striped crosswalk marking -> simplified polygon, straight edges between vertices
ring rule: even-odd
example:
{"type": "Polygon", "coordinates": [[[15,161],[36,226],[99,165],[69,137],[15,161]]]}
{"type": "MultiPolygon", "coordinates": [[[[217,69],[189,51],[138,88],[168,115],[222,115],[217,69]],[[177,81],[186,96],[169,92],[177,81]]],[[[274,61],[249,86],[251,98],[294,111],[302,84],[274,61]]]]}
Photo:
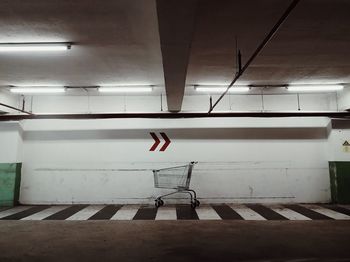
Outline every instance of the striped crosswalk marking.
{"type": "Polygon", "coordinates": [[[0,211],[0,220],[350,220],[350,209],[337,205],[318,205],[306,204],[302,205],[292,204],[288,205],[234,204],[218,204],[216,205],[202,205],[194,209],[187,205],[174,205],[164,206],[157,209],[153,206],[127,205],[89,205],[57,206],[20,206],[0,211]]]}
{"type": "Polygon", "coordinates": [[[339,205],[339,206],[347,209],[350,210],[350,205],[339,205]]]}
{"type": "Polygon", "coordinates": [[[215,211],[211,206],[207,205],[203,205],[201,206],[196,208],[195,210],[200,220],[221,220],[221,218],[215,211]]]}
{"type": "Polygon", "coordinates": [[[266,219],[256,212],[249,208],[243,205],[235,204],[229,204],[230,207],[240,215],[243,219],[248,220],[266,220],[266,219]]]}
{"type": "Polygon", "coordinates": [[[179,205],[177,206],[176,207],[177,219],[180,220],[197,220],[199,219],[197,214],[195,210],[188,205],[179,205]]]}
{"type": "Polygon", "coordinates": [[[87,207],[89,205],[73,205],[56,213],[49,216],[43,219],[46,220],[64,220],[68,218],[79,211],[87,207]]]}
{"type": "Polygon", "coordinates": [[[32,206],[34,207],[30,207],[30,208],[5,217],[1,218],[1,220],[19,220],[23,218],[31,215],[41,211],[48,208],[48,206],[32,206]]]}
{"type": "Polygon", "coordinates": [[[113,220],[132,220],[136,214],[138,210],[141,207],[138,205],[126,205],[117,211],[117,213],[110,219],[113,220]]]}
{"type": "Polygon", "coordinates": [[[290,205],[283,205],[283,206],[293,210],[303,215],[308,217],[313,220],[331,220],[332,218],[317,212],[313,210],[309,209],[302,205],[292,204],[288,204],[290,205]]]}
{"type": "Polygon", "coordinates": [[[54,206],[47,209],[45,209],[37,213],[32,214],[32,215],[22,218],[21,220],[41,220],[60,211],[65,209],[69,207],[67,206],[54,206]]]}
{"type": "Polygon", "coordinates": [[[221,204],[217,205],[217,204],[212,206],[213,208],[221,218],[221,219],[226,220],[243,220],[243,218],[235,211],[227,205],[225,204],[221,204]]]}
{"type": "Polygon", "coordinates": [[[268,220],[287,220],[287,218],[280,214],[265,206],[261,204],[247,204],[247,206],[263,217],[268,220]]]}
{"type": "Polygon", "coordinates": [[[333,205],[327,204],[325,205],[321,205],[323,206],[334,211],[338,213],[345,214],[345,215],[350,216],[350,209],[348,209],[344,207],[337,205],[333,205]]]}
{"type": "Polygon", "coordinates": [[[67,220],[86,220],[88,219],[104,207],[103,205],[92,205],[83,209],[66,219],[67,220]]]}
{"type": "Polygon", "coordinates": [[[165,207],[158,208],[155,220],[176,220],[177,218],[176,211],[175,207],[165,207]]]}
{"type": "Polygon", "coordinates": [[[88,219],[90,220],[109,220],[121,207],[121,205],[108,205],[104,207],[99,211],[95,214],[88,219]]]}
{"type": "Polygon", "coordinates": [[[157,210],[158,209],[153,206],[142,206],[137,212],[134,217],[133,220],[154,220],[156,216],[157,210]]]}
{"type": "Polygon", "coordinates": [[[337,220],[346,220],[350,219],[350,216],[336,212],[330,209],[324,208],[320,206],[314,205],[303,205],[306,207],[314,211],[337,220]]]}
{"type": "Polygon", "coordinates": [[[26,210],[32,207],[33,206],[19,206],[17,207],[16,207],[2,211],[1,213],[0,211],[0,218],[2,218],[18,213],[26,210]]]}
{"type": "Polygon", "coordinates": [[[307,217],[288,208],[285,208],[279,205],[277,205],[269,207],[276,212],[280,214],[290,220],[311,220],[311,219],[307,217]]]}

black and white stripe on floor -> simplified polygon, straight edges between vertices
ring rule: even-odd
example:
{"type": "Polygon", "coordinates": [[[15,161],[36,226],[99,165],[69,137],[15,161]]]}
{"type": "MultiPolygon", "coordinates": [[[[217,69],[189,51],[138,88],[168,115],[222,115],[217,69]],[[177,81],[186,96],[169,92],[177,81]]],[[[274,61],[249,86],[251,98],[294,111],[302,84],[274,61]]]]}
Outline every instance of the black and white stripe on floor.
{"type": "Polygon", "coordinates": [[[212,205],[202,205],[193,210],[189,205],[168,205],[157,209],[153,206],[135,205],[83,205],[61,206],[20,206],[0,210],[0,220],[262,220],[350,220],[350,206],[328,205],[305,205],[293,204],[285,205],[239,204],[216,204],[212,205]]]}

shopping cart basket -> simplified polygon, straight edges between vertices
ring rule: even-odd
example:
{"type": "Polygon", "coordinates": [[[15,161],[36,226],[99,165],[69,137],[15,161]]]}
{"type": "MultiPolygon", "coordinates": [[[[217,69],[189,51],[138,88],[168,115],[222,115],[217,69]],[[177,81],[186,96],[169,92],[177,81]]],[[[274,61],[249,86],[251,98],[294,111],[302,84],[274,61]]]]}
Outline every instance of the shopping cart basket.
{"type": "Polygon", "coordinates": [[[178,193],[182,193],[189,194],[191,199],[191,207],[194,208],[200,205],[200,203],[197,199],[197,196],[195,191],[189,188],[191,177],[192,171],[194,166],[197,162],[191,162],[187,165],[153,170],[154,178],[154,184],[155,188],[174,189],[177,191],[156,197],[155,204],[157,208],[164,205],[162,198],[168,196],[178,193]]]}

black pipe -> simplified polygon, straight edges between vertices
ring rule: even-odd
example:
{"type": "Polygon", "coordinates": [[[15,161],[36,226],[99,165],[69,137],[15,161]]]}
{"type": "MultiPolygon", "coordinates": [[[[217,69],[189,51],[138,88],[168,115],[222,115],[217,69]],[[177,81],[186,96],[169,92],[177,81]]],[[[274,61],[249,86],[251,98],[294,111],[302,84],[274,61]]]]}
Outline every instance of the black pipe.
{"type": "Polygon", "coordinates": [[[293,1],[280,18],[258,47],[253,54],[248,60],[241,70],[239,70],[233,80],[229,85],[226,90],[218,99],[210,109],[208,113],[211,113],[215,107],[227,93],[229,90],[240,77],[248,67],[255,58],[261,51],[271,39],[292,11],[296,6],[300,0],[293,0],[293,1]]]}
{"type": "Polygon", "coordinates": [[[33,115],[33,114],[29,112],[22,109],[21,109],[14,107],[11,106],[6,104],[0,103],[0,106],[3,106],[17,111],[31,115],[33,115]]]}
{"type": "Polygon", "coordinates": [[[212,118],[229,117],[233,118],[238,117],[271,118],[294,117],[322,117],[335,118],[350,119],[350,112],[345,111],[341,112],[304,112],[297,111],[293,112],[220,112],[222,113],[215,112],[210,114],[206,112],[202,113],[131,113],[115,113],[93,114],[52,114],[18,115],[6,115],[0,116],[0,121],[16,121],[30,119],[106,119],[139,118],[168,119],[195,118],[205,118],[207,117],[212,118]]]}
{"type": "Polygon", "coordinates": [[[238,73],[242,71],[242,57],[240,49],[238,52],[238,73]]]}

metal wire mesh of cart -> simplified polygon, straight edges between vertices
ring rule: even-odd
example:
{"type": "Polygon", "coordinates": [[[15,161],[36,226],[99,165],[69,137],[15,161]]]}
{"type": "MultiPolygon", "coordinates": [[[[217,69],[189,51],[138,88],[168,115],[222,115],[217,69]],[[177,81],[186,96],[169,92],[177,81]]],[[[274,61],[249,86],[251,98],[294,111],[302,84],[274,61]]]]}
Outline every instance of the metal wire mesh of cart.
{"type": "Polygon", "coordinates": [[[196,163],[192,162],[191,163],[187,165],[168,168],[161,169],[157,170],[153,170],[154,178],[154,184],[155,188],[178,189],[189,189],[189,185],[190,183],[193,166],[196,163]]]}

